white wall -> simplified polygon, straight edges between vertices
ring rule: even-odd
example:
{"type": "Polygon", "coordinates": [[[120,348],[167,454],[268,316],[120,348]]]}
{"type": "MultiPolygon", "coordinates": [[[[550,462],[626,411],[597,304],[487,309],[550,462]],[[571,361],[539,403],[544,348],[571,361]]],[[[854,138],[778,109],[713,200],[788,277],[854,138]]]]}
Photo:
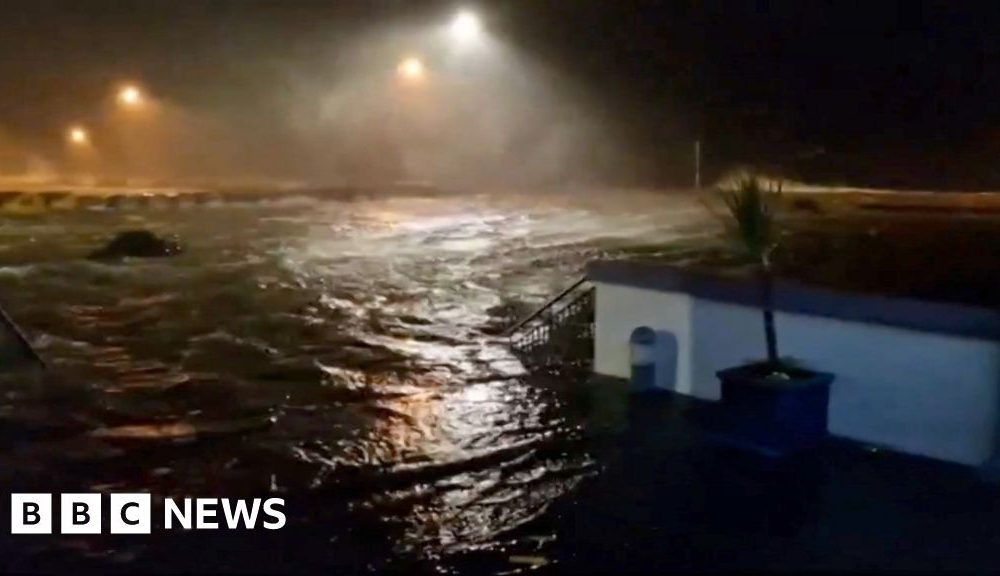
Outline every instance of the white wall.
{"type": "Polygon", "coordinates": [[[599,284],[596,293],[594,371],[601,374],[623,378],[631,376],[629,339],[634,328],[648,326],[656,330],[665,330],[673,333],[677,340],[678,355],[675,375],[658,374],[657,387],[675,389],[680,392],[691,393],[691,340],[690,333],[691,299],[687,294],[649,291],[630,287],[604,284],[599,284]]]}
{"type": "MultiPolygon", "coordinates": [[[[1000,344],[988,341],[801,314],[778,313],[776,318],[780,352],[816,369],[836,373],[831,399],[830,430],[835,435],[883,445],[907,452],[974,465],[982,464],[994,451],[1000,383],[1000,344]]],[[[660,292],[598,283],[595,340],[595,372],[624,378],[629,375],[628,336],[635,327],[645,325],[677,335],[679,355],[675,391],[715,400],[720,395],[715,371],[763,357],[765,348],[761,315],[759,309],[695,298],[683,293],[660,292]]]]}

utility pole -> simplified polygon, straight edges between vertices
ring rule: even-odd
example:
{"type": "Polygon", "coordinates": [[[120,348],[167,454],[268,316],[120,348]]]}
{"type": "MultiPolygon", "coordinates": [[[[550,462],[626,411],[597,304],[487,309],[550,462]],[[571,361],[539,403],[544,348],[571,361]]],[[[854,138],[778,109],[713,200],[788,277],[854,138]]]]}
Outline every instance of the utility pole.
{"type": "Polygon", "coordinates": [[[695,189],[701,189],[701,140],[696,140],[694,144],[695,164],[695,178],[694,183],[695,189]]]}

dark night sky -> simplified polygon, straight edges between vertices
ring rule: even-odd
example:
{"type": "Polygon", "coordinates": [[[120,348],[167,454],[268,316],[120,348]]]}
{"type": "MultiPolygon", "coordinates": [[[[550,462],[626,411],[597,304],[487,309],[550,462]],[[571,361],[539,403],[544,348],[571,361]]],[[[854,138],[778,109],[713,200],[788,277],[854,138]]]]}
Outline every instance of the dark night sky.
{"type": "MultiPolygon", "coordinates": [[[[644,0],[486,0],[467,3],[486,14],[490,30],[578,84],[590,94],[598,110],[628,135],[644,181],[671,183],[687,177],[691,140],[703,137],[710,167],[717,172],[741,163],[756,164],[807,180],[907,187],[975,188],[1000,186],[1000,70],[1000,3],[902,1],[898,2],[693,0],[676,2],[644,0]]],[[[0,130],[32,144],[62,130],[68,119],[84,117],[107,94],[107,84],[138,77],[158,93],[180,103],[224,109],[237,95],[241,105],[228,108],[234,121],[267,122],[267,108],[279,87],[271,73],[275,62],[295,61],[318,68],[329,54],[317,48],[371,25],[392,19],[435,18],[450,14],[458,3],[391,0],[352,1],[278,0],[7,0],[0,5],[0,130]]]]}

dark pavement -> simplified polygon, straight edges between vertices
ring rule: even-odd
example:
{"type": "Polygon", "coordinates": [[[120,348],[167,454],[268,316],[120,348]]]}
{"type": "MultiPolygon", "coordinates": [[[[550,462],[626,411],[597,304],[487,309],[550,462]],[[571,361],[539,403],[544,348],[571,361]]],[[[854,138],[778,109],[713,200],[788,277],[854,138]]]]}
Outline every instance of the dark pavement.
{"type": "Polygon", "coordinates": [[[675,396],[659,394],[632,396],[618,423],[619,429],[601,449],[604,472],[586,481],[573,497],[556,502],[547,516],[559,538],[547,554],[547,572],[572,574],[662,570],[676,571],[934,571],[995,572],[1000,570],[1000,533],[997,529],[997,515],[1000,511],[1000,488],[982,482],[978,470],[861,446],[835,438],[813,454],[778,462],[710,444],[698,424],[713,405],[675,396]]]}

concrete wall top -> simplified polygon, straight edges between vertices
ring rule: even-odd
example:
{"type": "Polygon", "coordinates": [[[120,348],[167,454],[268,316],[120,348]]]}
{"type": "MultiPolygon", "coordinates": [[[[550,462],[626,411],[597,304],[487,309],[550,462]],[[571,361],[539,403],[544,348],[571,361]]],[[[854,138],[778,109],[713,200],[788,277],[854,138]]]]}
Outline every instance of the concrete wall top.
{"type": "MultiPolygon", "coordinates": [[[[1000,341],[1000,310],[866,294],[841,292],[778,279],[774,286],[774,308],[779,311],[871,323],[972,338],[1000,341]]],[[[697,272],[662,263],[618,260],[592,261],[587,268],[587,278],[594,282],[669,292],[680,292],[708,300],[753,306],[761,304],[761,288],[756,279],[697,272]]]]}

